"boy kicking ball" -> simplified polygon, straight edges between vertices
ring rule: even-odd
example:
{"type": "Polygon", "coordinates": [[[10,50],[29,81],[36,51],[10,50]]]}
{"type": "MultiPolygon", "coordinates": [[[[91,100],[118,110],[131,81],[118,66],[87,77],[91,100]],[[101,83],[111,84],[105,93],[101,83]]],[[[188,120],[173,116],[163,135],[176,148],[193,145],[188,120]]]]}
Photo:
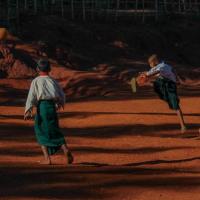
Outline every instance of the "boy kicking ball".
{"type": "Polygon", "coordinates": [[[178,80],[177,76],[172,67],[159,59],[159,57],[155,54],[151,56],[150,56],[148,60],[148,62],[151,68],[148,72],[143,72],[136,80],[139,86],[143,84],[147,81],[151,79],[155,80],[153,81],[154,91],[158,94],[159,98],[165,101],[169,106],[169,108],[176,111],[179,119],[181,128],[181,132],[183,133],[186,131],[186,127],[181,109],[179,103],[179,98],[177,94],[177,85],[176,85],[178,80]]]}
{"type": "Polygon", "coordinates": [[[36,137],[38,142],[41,146],[42,151],[44,155],[44,160],[39,163],[44,164],[51,165],[51,160],[50,155],[55,154],[60,148],[63,150],[65,158],[67,159],[67,164],[71,164],[73,161],[73,157],[67,146],[63,135],[59,127],[58,119],[56,110],[60,108],[64,108],[65,100],[65,96],[60,86],[54,79],[49,76],[51,69],[49,61],[45,60],[39,60],[37,68],[38,68],[39,76],[32,81],[27,100],[26,105],[24,117],[25,120],[29,119],[32,115],[32,110],[34,106],[37,108],[37,113],[35,119],[35,129],[36,137]]]}

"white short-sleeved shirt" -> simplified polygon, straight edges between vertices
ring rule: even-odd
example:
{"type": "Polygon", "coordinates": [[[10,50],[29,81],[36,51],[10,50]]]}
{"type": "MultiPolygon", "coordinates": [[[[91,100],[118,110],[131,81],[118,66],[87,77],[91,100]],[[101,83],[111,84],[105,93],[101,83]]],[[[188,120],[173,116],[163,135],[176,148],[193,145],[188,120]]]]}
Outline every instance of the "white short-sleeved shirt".
{"type": "Polygon", "coordinates": [[[176,76],[174,72],[173,73],[173,69],[172,66],[169,65],[164,62],[162,62],[156,66],[152,68],[147,72],[147,76],[153,75],[154,73],[158,72],[158,76],[166,78],[174,82],[178,81],[176,80],[176,76]]]}
{"type": "Polygon", "coordinates": [[[55,80],[49,76],[39,76],[32,81],[28,96],[26,103],[25,112],[26,112],[32,108],[33,106],[37,106],[38,101],[41,100],[53,100],[57,103],[63,106],[64,106],[65,102],[65,95],[62,89],[59,85],[56,80],[55,80]]]}

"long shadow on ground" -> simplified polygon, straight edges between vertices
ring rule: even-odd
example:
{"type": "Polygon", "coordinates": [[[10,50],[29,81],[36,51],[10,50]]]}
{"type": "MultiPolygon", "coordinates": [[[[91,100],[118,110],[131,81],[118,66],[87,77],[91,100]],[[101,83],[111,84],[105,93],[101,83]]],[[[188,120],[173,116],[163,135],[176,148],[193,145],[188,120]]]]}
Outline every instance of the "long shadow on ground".
{"type": "MultiPolygon", "coordinates": [[[[144,124],[122,125],[109,126],[97,127],[75,128],[63,128],[63,133],[70,137],[77,137],[100,138],[98,139],[105,138],[111,138],[127,136],[147,136],[151,137],[172,138],[187,138],[187,134],[184,135],[180,133],[179,125],[170,123],[168,124],[154,124],[150,125],[144,124]]],[[[29,126],[15,124],[3,123],[0,126],[0,131],[1,141],[8,140],[23,141],[27,141],[31,140],[34,136],[34,132],[33,127],[29,126]]],[[[199,124],[187,124],[189,130],[191,130],[195,135],[190,136],[198,136],[198,132],[199,124]]]]}
{"type": "MultiPolygon", "coordinates": [[[[0,185],[1,189],[0,196],[7,199],[10,197],[20,198],[24,197],[25,198],[31,197],[32,198],[45,198],[50,199],[54,198],[59,199],[109,199],[113,197],[117,199],[116,189],[125,188],[134,192],[138,188],[154,189],[165,188],[165,190],[189,189],[199,188],[200,180],[196,175],[200,173],[200,171],[194,171],[190,168],[186,169],[177,169],[163,168],[153,169],[155,168],[147,169],[142,167],[138,168],[118,166],[102,167],[74,166],[66,168],[62,167],[43,167],[29,166],[23,167],[19,166],[14,168],[12,167],[7,168],[3,167],[0,168],[0,176],[1,180],[0,185]],[[187,174],[187,176],[183,175],[187,174]]],[[[137,192],[135,194],[137,197],[137,192]]]]}

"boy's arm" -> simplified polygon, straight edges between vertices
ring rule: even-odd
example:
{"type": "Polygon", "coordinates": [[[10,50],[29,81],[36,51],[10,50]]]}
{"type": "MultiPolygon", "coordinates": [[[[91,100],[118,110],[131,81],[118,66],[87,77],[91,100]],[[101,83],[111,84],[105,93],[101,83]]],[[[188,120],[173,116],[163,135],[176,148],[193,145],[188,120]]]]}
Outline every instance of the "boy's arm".
{"type": "Polygon", "coordinates": [[[31,84],[31,85],[28,95],[25,108],[25,116],[28,116],[32,114],[32,109],[34,105],[36,105],[37,100],[36,95],[35,89],[35,85],[34,80],[31,84]]]}
{"type": "Polygon", "coordinates": [[[66,102],[65,94],[63,90],[60,85],[56,82],[56,84],[59,96],[58,103],[59,104],[58,107],[60,107],[61,106],[64,110],[65,100],[66,102]]]}
{"type": "Polygon", "coordinates": [[[175,69],[173,67],[172,70],[175,75],[176,79],[177,86],[178,85],[182,84],[181,83],[181,79],[178,75],[175,69]]]}
{"type": "Polygon", "coordinates": [[[152,77],[160,73],[160,70],[155,68],[156,69],[153,68],[144,74],[148,77],[152,77]]]}

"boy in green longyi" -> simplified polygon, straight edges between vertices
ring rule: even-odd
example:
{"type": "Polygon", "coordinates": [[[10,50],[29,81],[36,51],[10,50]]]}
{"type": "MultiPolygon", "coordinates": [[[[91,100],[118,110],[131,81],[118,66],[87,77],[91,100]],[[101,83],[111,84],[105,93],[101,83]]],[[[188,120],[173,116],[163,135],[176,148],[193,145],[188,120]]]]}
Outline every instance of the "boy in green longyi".
{"type": "Polygon", "coordinates": [[[44,155],[44,161],[40,162],[42,164],[51,164],[50,156],[56,153],[60,148],[63,150],[64,154],[67,159],[67,163],[70,164],[73,162],[73,157],[66,144],[64,136],[61,131],[59,127],[58,119],[57,114],[57,109],[62,108],[64,109],[65,97],[64,93],[58,83],[54,79],[49,76],[49,73],[51,69],[49,61],[45,60],[40,60],[38,63],[39,76],[32,81],[28,96],[26,103],[24,118],[26,121],[30,117],[32,117],[32,110],[34,106],[37,108],[37,113],[35,119],[35,132],[38,143],[41,145],[41,148],[44,155]]]}

